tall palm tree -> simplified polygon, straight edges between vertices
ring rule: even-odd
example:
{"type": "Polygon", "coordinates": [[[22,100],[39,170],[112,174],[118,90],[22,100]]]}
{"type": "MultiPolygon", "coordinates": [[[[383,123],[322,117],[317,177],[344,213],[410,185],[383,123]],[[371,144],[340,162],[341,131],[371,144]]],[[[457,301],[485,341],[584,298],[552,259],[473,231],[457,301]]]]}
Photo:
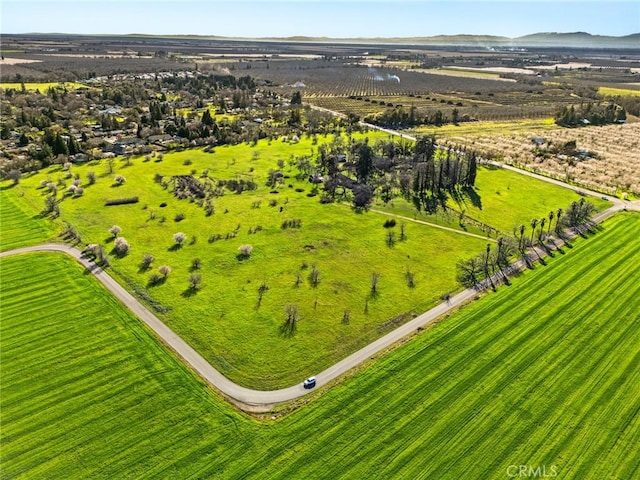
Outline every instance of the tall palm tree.
{"type": "Polygon", "coordinates": [[[556,223],[555,232],[558,233],[560,228],[559,224],[561,217],[563,214],[563,210],[562,208],[558,208],[558,209],[556,212],[556,223]]]}
{"type": "Polygon", "coordinates": [[[519,230],[520,234],[519,245],[519,250],[522,251],[524,250],[524,236],[525,228],[527,228],[523,225],[520,225],[519,230]]]}
{"type": "Polygon", "coordinates": [[[533,245],[534,238],[535,232],[536,227],[538,223],[538,220],[536,219],[532,219],[531,222],[532,231],[531,240],[531,244],[533,245]]]}
{"type": "Polygon", "coordinates": [[[543,217],[540,221],[540,227],[538,235],[538,239],[539,243],[542,243],[542,238],[544,231],[544,226],[546,222],[546,217],[543,217]]]}
{"type": "Polygon", "coordinates": [[[549,222],[548,227],[548,233],[549,235],[550,231],[552,225],[552,221],[555,215],[553,211],[550,211],[548,215],[549,222]]]}
{"type": "Polygon", "coordinates": [[[493,291],[497,290],[496,289],[495,285],[492,278],[492,272],[489,271],[489,264],[490,254],[491,244],[487,244],[486,251],[486,255],[484,261],[484,272],[486,276],[489,280],[493,291]]]}

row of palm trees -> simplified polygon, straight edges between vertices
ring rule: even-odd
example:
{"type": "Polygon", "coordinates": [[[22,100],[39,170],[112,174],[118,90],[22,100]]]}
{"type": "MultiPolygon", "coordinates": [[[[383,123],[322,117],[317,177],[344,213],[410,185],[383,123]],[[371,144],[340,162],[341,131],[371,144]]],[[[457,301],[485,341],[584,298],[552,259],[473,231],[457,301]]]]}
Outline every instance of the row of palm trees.
{"type": "Polygon", "coordinates": [[[540,219],[532,219],[530,223],[531,227],[531,234],[530,238],[525,238],[525,234],[526,226],[523,224],[518,227],[514,233],[518,241],[518,250],[523,254],[528,246],[532,246],[536,243],[543,245],[543,240],[550,235],[550,233],[554,219],[556,220],[554,230],[555,235],[559,235],[561,231],[561,221],[564,212],[562,208],[559,208],[555,211],[550,211],[547,217],[544,217],[540,219]],[[537,242],[534,241],[536,234],[536,228],[538,229],[537,236],[537,242]],[[545,233],[545,224],[547,228],[545,233]]]}
{"type": "Polygon", "coordinates": [[[551,234],[552,227],[556,235],[561,235],[564,219],[565,211],[561,208],[549,212],[547,216],[540,219],[532,219],[530,223],[531,229],[530,235],[526,233],[527,227],[523,224],[514,229],[514,237],[506,236],[497,238],[495,249],[488,243],[485,252],[477,256],[457,264],[457,280],[466,287],[477,287],[484,281],[491,286],[494,291],[496,289],[495,280],[499,279],[506,284],[510,283],[508,277],[513,267],[509,260],[517,251],[527,266],[531,267],[531,261],[528,254],[529,247],[539,245],[546,249],[545,241],[551,234]]]}

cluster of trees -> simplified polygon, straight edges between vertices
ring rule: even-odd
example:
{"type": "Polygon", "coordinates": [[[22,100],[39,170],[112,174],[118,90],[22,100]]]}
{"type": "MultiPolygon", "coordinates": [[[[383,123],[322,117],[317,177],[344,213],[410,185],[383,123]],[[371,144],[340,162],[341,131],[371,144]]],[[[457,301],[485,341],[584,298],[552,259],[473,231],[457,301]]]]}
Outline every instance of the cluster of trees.
{"type": "Polygon", "coordinates": [[[461,119],[458,109],[453,109],[450,119],[439,109],[434,112],[421,116],[417,111],[416,107],[412,106],[407,110],[401,106],[397,106],[394,108],[388,108],[384,111],[368,115],[364,118],[365,122],[380,126],[398,128],[410,127],[420,125],[430,125],[441,126],[451,122],[457,124],[461,119]]]}
{"type": "Polygon", "coordinates": [[[407,142],[380,141],[372,146],[367,139],[360,141],[352,141],[347,145],[339,140],[319,147],[317,161],[318,175],[324,178],[325,195],[324,199],[330,201],[347,197],[350,191],[355,208],[367,208],[376,194],[386,203],[396,196],[401,196],[413,202],[416,208],[434,211],[445,204],[449,195],[457,195],[475,185],[477,171],[478,157],[475,152],[451,146],[441,147],[436,144],[435,137],[421,137],[414,145],[407,142]]]}
{"type": "Polygon", "coordinates": [[[601,104],[590,102],[577,107],[574,105],[564,106],[557,111],[555,117],[556,124],[568,127],[573,127],[587,124],[598,125],[602,125],[625,121],[626,119],[626,110],[622,107],[618,106],[613,103],[601,104]]]}
{"type": "MultiPolygon", "coordinates": [[[[462,285],[471,288],[478,288],[490,286],[495,290],[497,283],[501,281],[508,285],[508,277],[514,267],[510,262],[512,258],[517,252],[527,266],[531,268],[531,258],[529,254],[529,248],[538,246],[549,252],[548,240],[551,236],[552,225],[555,235],[562,236],[563,229],[571,228],[581,234],[585,228],[591,228],[590,219],[595,210],[595,206],[591,203],[582,198],[578,201],[572,202],[568,208],[550,211],[547,217],[531,219],[529,232],[524,224],[514,229],[513,237],[504,236],[497,239],[495,247],[488,243],[485,251],[475,257],[457,263],[457,280],[462,285]]],[[[534,248],[533,253],[539,254],[534,248]]]]}

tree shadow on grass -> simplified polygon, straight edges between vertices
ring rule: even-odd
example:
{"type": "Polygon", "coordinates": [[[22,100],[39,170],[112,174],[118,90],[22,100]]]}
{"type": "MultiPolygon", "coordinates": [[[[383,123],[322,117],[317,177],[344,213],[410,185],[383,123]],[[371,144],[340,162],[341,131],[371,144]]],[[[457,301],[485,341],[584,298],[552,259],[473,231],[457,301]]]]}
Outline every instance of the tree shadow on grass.
{"type": "Polygon", "coordinates": [[[279,331],[280,329],[280,334],[285,338],[290,338],[294,336],[296,332],[297,328],[296,322],[285,322],[280,326],[279,331]]]}
{"type": "Polygon", "coordinates": [[[174,243],[170,248],[169,246],[168,251],[173,252],[180,250],[183,246],[182,244],[174,243]]]}
{"type": "Polygon", "coordinates": [[[167,277],[161,276],[157,276],[152,275],[150,279],[149,279],[147,283],[147,287],[154,287],[162,285],[167,282],[166,281],[167,277]]]}
{"type": "Polygon", "coordinates": [[[473,187],[466,187],[461,190],[464,197],[468,198],[472,205],[482,211],[482,201],[480,196],[477,192],[473,187]]]}
{"type": "Polygon", "coordinates": [[[181,296],[184,298],[189,298],[197,294],[199,289],[197,287],[189,286],[186,290],[181,293],[181,296]]]}

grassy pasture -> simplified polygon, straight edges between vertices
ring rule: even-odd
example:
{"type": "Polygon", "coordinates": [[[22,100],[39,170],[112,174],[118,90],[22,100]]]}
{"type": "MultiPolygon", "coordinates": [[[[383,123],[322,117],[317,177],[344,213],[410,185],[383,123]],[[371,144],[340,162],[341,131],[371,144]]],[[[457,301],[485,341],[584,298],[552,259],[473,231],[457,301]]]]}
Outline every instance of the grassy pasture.
{"type": "Polygon", "coordinates": [[[599,87],[597,92],[601,95],[606,96],[640,96],[640,90],[618,88],[608,87],[599,87]]]}
{"type": "MultiPolygon", "coordinates": [[[[491,226],[506,234],[512,234],[514,228],[522,224],[528,227],[531,219],[546,217],[551,210],[555,211],[559,208],[565,209],[573,201],[578,201],[581,197],[575,192],[504,169],[484,166],[479,166],[475,192],[477,196],[474,200],[466,194],[457,200],[450,199],[447,205],[458,212],[464,212],[465,216],[491,226]]],[[[432,215],[417,213],[414,206],[402,199],[396,199],[387,205],[379,204],[376,208],[393,213],[460,229],[458,217],[443,218],[442,214],[432,215]]],[[[599,211],[611,206],[610,202],[595,198],[589,198],[599,211]]],[[[471,233],[484,234],[469,222],[464,222],[466,230],[471,233]]]]}
{"type": "MultiPolygon", "coordinates": [[[[408,222],[402,242],[399,224],[394,229],[396,245],[387,246],[386,216],[372,213],[356,214],[346,204],[320,205],[318,197],[308,198],[312,185],[305,180],[295,180],[296,169],[288,166],[289,156],[308,154],[313,146],[306,139],[295,145],[278,142],[217,148],[213,154],[194,149],[165,156],[161,162],[134,159],[130,167],[119,159],[112,175],[107,173],[106,163],[71,167],[85,183],[88,170],[96,172],[97,183],[86,186],[83,198],[66,197],[60,204],[62,218],[78,228],[84,242],[113,245],[108,229],[115,224],[122,228],[122,234],[132,246],[129,254],[121,259],[112,257],[113,270],[121,282],[169,310],[162,318],[220,370],[240,383],[267,388],[287,385],[326,367],[438,302],[441,295],[455,289],[455,263],[483,249],[484,241],[408,222]],[[215,213],[207,218],[203,210],[187,200],[178,200],[152,180],[157,172],[163,175],[187,174],[194,168],[198,173],[207,168],[215,179],[252,178],[260,188],[240,195],[230,193],[214,200],[215,213]],[[268,168],[277,168],[277,159],[287,160],[284,171],[289,177],[276,195],[264,184],[268,168]],[[288,338],[282,331],[287,303],[298,306],[300,318],[295,336],[288,338]],[[202,286],[196,293],[187,287],[193,258],[201,259],[202,286]],[[165,263],[173,269],[164,283],[150,287],[149,276],[165,263]],[[140,196],[139,204],[103,207],[106,199],[140,196]],[[255,247],[250,259],[238,259],[238,246],[249,244],[255,247]],[[139,267],[144,253],[152,253],[156,259],[149,271],[139,267]],[[184,232],[188,239],[183,248],[174,248],[173,233],[184,232]],[[282,229],[283,220],[302,220],[302,228],[282,229]],[[371,294],[371,274],[380,274],[378,293],[371,294]],[[320,282],[315,288],[310,280],[314,264],[320,272],[320,282]],[[416,288],[408,287],[405,276],[408,268],[414,273],[416,288]],[[125,185],[113,186],[113,178],[118,173],[126,178],[125,185]],[[268,288],[260,302],[258,289],[264,284],[268,288]],[[224,238],[211,243],[208,238],[219,233],[224,238]],[[182,213],[184,220],[174,221],[182,213]],[[258,233],[248,233],[260,226],[258,233]]],[[[68,172],[52,169],[21,181],[26,199],[37,205],[43,204],[46,192],[38,187],[43,177],[55,181],[68,172]]]]}
{"type": "Polygon", "coordinates": [[[50,239],[55,232],[55,228],[51,223],[44,220],[19,198],[21,191],[21,186],[10,187],[5,183],[0,190],[0,251],[8,250],[19,247],[41,243],[46,240],[50,239]]]}
{"type": "MultiPolygon", "coordinates": [[[[80,83],[72,82],[43,82],[39,83],[33,82],[25,82],[24,85],[26,90],[31,91],[39,90],[41,93],[45,93],[49,88],[54,87],[62,87],[70,89],[85,88],[89,88],[85,85],[80,83]]],[[[0,88],[5,89],[5,90],[9,89],[22,90],[22,83],[6,83],[2,82],[4,83],[0,83],[0,88]]]]}
{"type": "MultiPolygon", "coordinates": [[[[122,260],[112,256],[113,269],[119,280],[159,307],[163,319],[224,374],[242,384],[263,388],[282,387],[323,369],[384,334],[413,315],[434,306],[442,295],[458,288],[455,281],[455,263],[483,251],[486,241],[407,222],[405,240],[401,242],[400,225],[387,230],[382,226],[389,217],[371,212],[357,215],[345,204],[320,205],[318,197],[308,198],[312,185],[305,180],[295,180],[296,169],[288,164],[290,156],[308,154],[314,146],[306,138],[297,144],[260,142],[255,148],[247,145],[216,148],[215,153],[188,150],[149,159],[135,158],[130,166],[119,159],[109,175],[107,163],[73,166],[71,171],[86,182],[87,171],[94,171],[98,177],[81,198],[66,197],[60,204],[63,219],[78,228],[84,242],[105,244],[109,251],[114,243],[107,230],[116,223],[132,249],[122,260]],[[187,200],[179,200],[153,180],[156,172],[167,177],[196,170],[196,177],[206,168],[214,179],[252,178],[260,188],[240,195],[229,193],[214,200],[215,213],[207,218],[203,210],[187,200]],[[277,168],[277,159],[285,160],[284,173],[289,176],[275,194],[264,185],[267,170],[277,168]],[[289,337],[281,332],[287,303],[298,306],[300,319],[295,336],[289,337]],[[149,278],[162,265],[169,265],[172,270],[165,282],[151,287],[149,278]],[[140,203],[118,206],[103,206],[106,199],[140,196],[140,203]],[[202,286],[197,292],[189,289],[188,276],[193,273],[202,275],[202,286]],[[255,247],[250,259],[238,259],[238,247],[245,243],[255,247]],[[150,253],[156,258],[150,270],[143,270],[140,265],[144,253],[150,253]],[[180,248],[174,248],[173,233],[184,232],[188,241],[180,248]],[[302,228],[281,229],[283,220],[301,219],[302,228]],[[310,280],[314,264],[320,272],[320,283],[315,287],[310,280]],[[377,294],[371,292],[371,274],[380,274],[377,294]],[[408,287],[406,280],[407,268],[414,274],[416,288],[408,287]],[[126,178],[124,185],[114,187],[113,176],[120,174],[126,178]],[[386,244],[388,231],[394,232],[396,244],[390,247],[386,244]],[[195,273],[190,264],[199,257],[202,267],[195,273]],[[220,235],[224,238],[210,243],[211,235],[220,235]],[[267,286],[260,301],[259,287],[267,286]]],[[[517,219],[523,223],[546,214],[550,208],[565,207],[576,194],[508,172],[495,172],[481,169],[478,182],[483,210],[465,204],[468,215],[510,232],[517,219]],[[526,203],[515,192],[528,192],[526,203]],[[509,195],[508,185],[513,186],[513,200],[509,195]]],[[[22,200],[41,206],[46,192],[38,187],[43,177],[55,182],[69,173],[55,168],[21,180],[22,200]]],[[[407,203],[399,199],[391,211],[413,217],[407,203]]],[[[457,227],[455,219],[447,225],[457,227]]],[[[377,133],[371,141],[385,134],[377,133]]]]}
{"type": "Polygon", "coordinates": [[[507,478],[508,465],[555,466],[559,479],[635,478],[640,471],[640,459],[634,452],[640,438],[639,420],[640,302],[640,249],[635,241],[640,235],[640,216],[627,214],[606,221],[602,232],[549,259],[548,265],[526,273],[509,286],[483,298],[394,351],[305,406],[275,422],[261,424],[236,413],[209,392],[88,276],[68,259],[48,253],[3,259],[0,264],[6,285],[0,293],[3,320],[0,332],[4,384],[0,396],[2,467],[4,476],[31,478],[190,478],[507,478]]]}

